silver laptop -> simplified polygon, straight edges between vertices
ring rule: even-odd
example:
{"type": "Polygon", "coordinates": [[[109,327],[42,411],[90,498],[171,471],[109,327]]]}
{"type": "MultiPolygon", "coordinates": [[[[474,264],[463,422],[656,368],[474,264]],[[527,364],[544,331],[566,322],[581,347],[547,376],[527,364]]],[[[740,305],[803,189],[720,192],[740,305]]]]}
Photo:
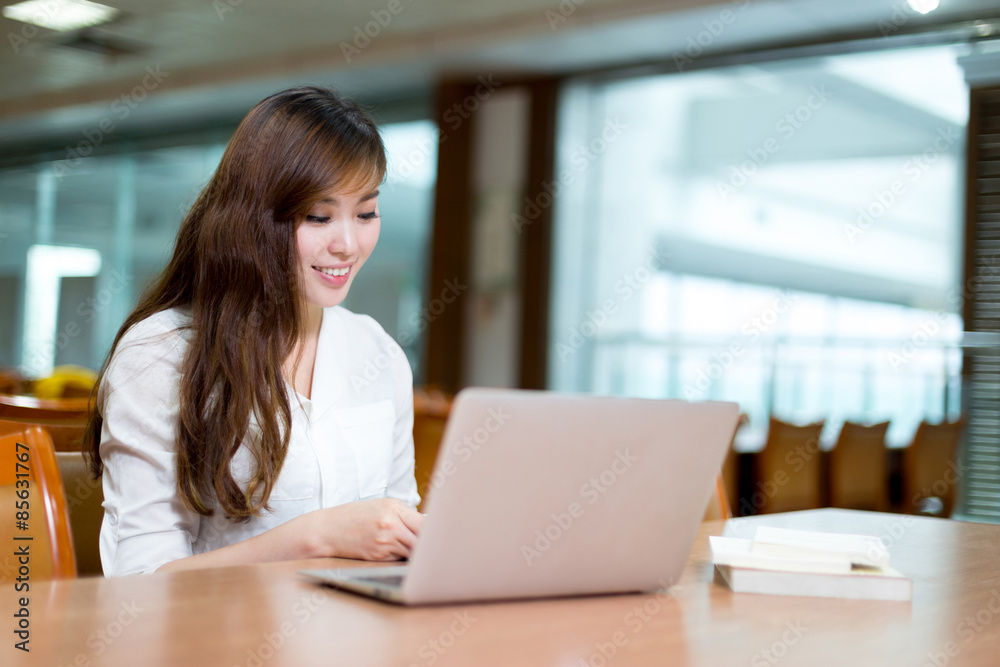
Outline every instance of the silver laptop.
{"type": "Polygon", "coordinates": [[[343,589],[406,605],[649,591],[670,587],[679,579],[737,424],[738,406],[732,403],[597,397],[536,391],[471,388],[457,394],[431,479],[423,527],[407,565],[390,567],[311,570],[302,573],[343,589]]]}

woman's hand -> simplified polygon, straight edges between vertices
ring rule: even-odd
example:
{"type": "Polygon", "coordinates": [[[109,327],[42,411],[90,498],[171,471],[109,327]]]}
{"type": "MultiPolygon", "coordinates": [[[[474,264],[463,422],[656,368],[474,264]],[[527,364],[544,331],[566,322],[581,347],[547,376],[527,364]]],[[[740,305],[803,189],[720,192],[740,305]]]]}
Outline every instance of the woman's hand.
{"type": "Polygon", "coordinates": [[[425,517],[404,502],[391,498],[379,498],[353,502],[312,512],[301,517],[307,521],[307,528],[318,543],[318,556],[351,558],[374,561],[391,561],[409,557],[425,517]]]}
{"type": "Polygon", "coordinates": [[[307,513],[256,536],[232,545],[169,562],[160,567],[157,571],[172,571],[320,557],[338,557],[380,561],[398,560],[409,556],[415,544],[424,516],[403,502],[393,498],[380,498],[348,503],[307,513]]]}

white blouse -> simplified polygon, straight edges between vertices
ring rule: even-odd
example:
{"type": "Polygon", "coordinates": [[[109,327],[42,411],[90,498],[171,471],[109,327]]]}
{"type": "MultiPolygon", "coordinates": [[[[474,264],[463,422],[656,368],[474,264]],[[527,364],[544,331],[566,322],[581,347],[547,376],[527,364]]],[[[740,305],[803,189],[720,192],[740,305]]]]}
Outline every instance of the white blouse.
{"type": "MultiPolygon", "coordinates": [[[[123,336],[102,380],[99,397],[105,407],[100,451],[105,468],[103,478],[105,513],[100,536],[101,561],[106,576],[151,572],[167,562],[244,541],[306,512],[368,498],[393,497],[416,507],[419,501],[414,475],[412,377],[404,352],[372,318],[337,307],[324,310],[312,381],[311,400],[293,392],[291,436],[287,456],[268,502],[272,510],[243,523],[229,521],[217,506],[213,517],[204,517],[184,507],[176,491],[175,432],[178,417],[180,372],[190,334],[190,313],[176,309],[162,311],[136,324],[123,336]]],[[[251,455],[244,445],[231,462],[234,477],[244,485],[249,479],[251,455]]]]}

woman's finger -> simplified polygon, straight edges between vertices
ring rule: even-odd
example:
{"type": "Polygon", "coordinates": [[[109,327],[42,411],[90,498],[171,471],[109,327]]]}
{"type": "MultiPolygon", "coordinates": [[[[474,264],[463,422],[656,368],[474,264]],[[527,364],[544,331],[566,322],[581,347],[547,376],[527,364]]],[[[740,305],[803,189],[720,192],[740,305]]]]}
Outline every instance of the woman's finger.
{"type": "Polygon", "coordinates": [[[414,535],[418,535],[424,519],[424,515],[409,507],[410,506],[406,506],[399,511],[399,516],[402,522],[414,535]]]}
{"type": "Polygon", "coordinates": [[[413,549],[416,543],[416,536],[406,525],[400,527],[396,536],[399,543],[404,546],[407,552],[406,556],[408,556],[408,552],[413,549]]]}

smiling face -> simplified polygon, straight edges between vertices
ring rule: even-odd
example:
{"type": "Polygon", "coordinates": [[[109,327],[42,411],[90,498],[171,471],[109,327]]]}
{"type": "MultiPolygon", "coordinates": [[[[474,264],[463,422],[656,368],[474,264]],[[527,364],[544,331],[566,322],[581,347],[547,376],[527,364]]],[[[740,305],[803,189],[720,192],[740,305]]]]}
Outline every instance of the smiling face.
{"type": "Polygon", "coordinates": [[[354,278],[375,247],[380,233],[380,222],[377,203],[378,189],[364,190],[349,193],[330,191],[322,201],[316,203],[296,229],[296,239],[303,296],[310,310],[335,306],[341,303],[347,295],[354,278]]]}

